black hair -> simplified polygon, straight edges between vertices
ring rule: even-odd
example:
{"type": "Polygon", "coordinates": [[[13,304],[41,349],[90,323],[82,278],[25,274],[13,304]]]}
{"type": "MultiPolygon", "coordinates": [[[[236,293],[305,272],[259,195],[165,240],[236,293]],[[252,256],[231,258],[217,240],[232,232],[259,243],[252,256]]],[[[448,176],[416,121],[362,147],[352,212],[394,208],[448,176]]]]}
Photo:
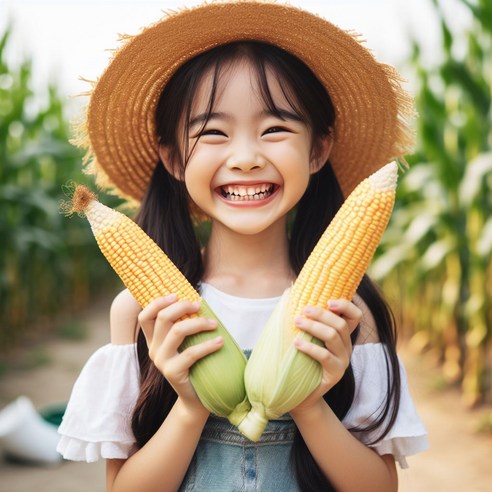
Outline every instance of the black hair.
{"type": "MultiPolygon", "coordinates": [[[[276,75],[286,99],[293,109],[312,130],[314,149],[318,141],[331,133],[335,123],[335,110],[326,90],[309,68],[295,56],[277,47],[262,43],[249,41],[233,43],[217,47],[190,60],[180,67],[164,88],[157,106],[155,119],[157,134],[161,144],[171,150],[172,163],[181,162],[183,167],[178,173],[182,171],[193,148],[181,150],[180,142],[188,142],[176,129],[183,128],[186,136],[193,97],[205,73],[212,73],[212,85],[208,109],[209,115],[213,109],[219,76],[227,65],[246,58],[255,69],[261,96],[268,110],[280,115],[271,94],[267,78],[267,68],[276,75]]],[[[184,183],[169,173],[161,161],[156,166],[136,221],[161,247],[195,287],[199,287],[204,269],[198,240],[190,211],[190,202],[184,183]]],[[[289,235],[289,257],[292,268],[297,274],[321,235],[343,202],[343,196],[331,166],[328,161],[318,172],[312,175],[306,191],[293,212],[289,235]]],[[[396,354],[396,330],[393,316],[381,293],[365,275],[357,292],[368,307],[376,322],[380,342],[385,345],[387,357],[387,398],[370,425],[351,430],[355,432],[379,430],[375,441],[385,436],[395,421],[399,405],[400,381],[399,366],[396,354]]],[[[177,395],[167,381],[149,359],[145,338],[140,330],[137,341],[138,358],[141,370],[141,390],[132,419],[132,427],[138,446],[143,446],[158,429],[176,401],[177,395]]],[[[299,487],[303,491],[329,491],[334,489],[311,455],[298,430],[296,430],[292,451],[292,458],[299,487]]],[[[343,377],[324,397],[339,419],[345,416],[353,401],[355,388],[353,371],[350,364],[343,377]]],[[[359,328],[351,336],[355,344],[359,328]]]]}

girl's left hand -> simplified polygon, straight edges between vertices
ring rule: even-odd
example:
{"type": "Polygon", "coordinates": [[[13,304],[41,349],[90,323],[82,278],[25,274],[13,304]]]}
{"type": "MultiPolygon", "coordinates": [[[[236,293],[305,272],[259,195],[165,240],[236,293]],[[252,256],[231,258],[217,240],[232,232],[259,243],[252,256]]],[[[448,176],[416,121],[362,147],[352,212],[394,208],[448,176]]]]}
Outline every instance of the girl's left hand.
{"type": "Polygon", "coordinates": [[[322,377],[320,385],[299,405],[294,410],[305,410],[318,402],[326,392],[339,382],[349,365],[352,349],[351,334],[362,318],[362,311],[353,303],[344,299],[337,299],[329,302],[328,310],[317,307],[309,306],[304,309],[303,315],[296,318],[295,323],[298,328],[324,342],[324,347],[319,345],[296,338],[294,343],[297,349],[305,353],[320,363],[322,367],[322,377]]]}

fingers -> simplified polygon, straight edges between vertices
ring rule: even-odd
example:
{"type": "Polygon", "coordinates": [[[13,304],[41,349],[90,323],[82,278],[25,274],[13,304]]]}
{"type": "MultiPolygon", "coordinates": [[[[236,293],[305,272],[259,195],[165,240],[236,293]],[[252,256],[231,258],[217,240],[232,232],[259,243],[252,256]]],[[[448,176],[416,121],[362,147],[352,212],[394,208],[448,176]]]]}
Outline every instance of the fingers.
{"type": "Polygon", "coordinates": [[[352,351],[351,346],[347,344],[346,340],[333,328],[310,321],[306,321],[301,329],[306,333],[313,336],[315,340],[309,340],[298,336],[294,341],[297,348],[313,357],[321,363],[326,362],[328,356],[331,355],[348,361],[352,351]],[[321,343],[315,343],[319,340],[321,343]]]}
{"type": "Polygon", "coordinates": [[[225,342],[222,336],[211,336],[181,351],[181,347],[186,337],[200,333],[216,330],[218,321],[198,316],[189,316],[196,314],[200,308],[200,303],[183,300],[179,301],[174,294],[156,299],[143,309],[138,318],[146,339],[150,358],[159,370],[183,399],[196,401],[196,395],[189,381],[189,370],[193,364],[203,357],[220,349],[225,342]]]}
{"type": "Polygon", "coordinates": [[[211,339],[189,347],[179,354],[173,357],[167,357],[162,353],[158,353],[154,362],[157,367],[162,367],[161,371],[166,378],[172,383],[176,378],[176,375],[181,375],[186,376],[192,365],[202,358],[220,349],[224,343],[224,339],[218,336],[211,339]]]}
{"type": "MultiPolygon", "coordinates": [[[[172,326],[166,333],[162,341],[154,336],[156,342],[152,345],[157,345],[161,356],[166,358],[170,358],[178,352],[186,337],[206,331],[211,331],[217,329],[217,321],[195,316],[194,318],[188,318],[175,322],[172,326]]],[[[149,355],[152,357],[151,351],[149,347],[149,355]]],[[[183,353],[187,350],[186,348],[183,353]]]]}
{"type": "Polygon", "coordinates": [[[343,318],[348,324],[350,329],[351,334],[360,322],[362,318],[362,313],[361,309],[352,302],[345,299],[338,299],[336,300],[330,300],[328,304],[328,309],[333,313],[337,314],[343,318]]]}
{"type": "Polygon", "coordinates": [[[161,340],[164,338],[167,332],[176,321],[185,316],[197,313],[201,304],[188,301],[178,301],[177,297],[174,293],[168,296],[158,298],[147,305],[141,312],[138,319],[148,343],[155,337],[161,340]]]}
{"type": "Polygon", "coordinates": [[[168,296],[159,298],[149,304],[140,314],[138,319],[144,333],[149,351],[149,355],[154,362],[156,358],[169,358],[176,354],[176,353],[186,337],[204,331],[208,331],[216,329],[217,325],[217,321],[198,317],[188,317],[199,312],[200,303],[188,301],[179,301],[175,295],[168,296]]]}
{"type": "Polygon", "coordinates": [[[150,303],[142,310],[138,316],[138,321],[146,339],[148,345],[152,339],[154,332],[154,326],[159,312],[177,301],[177,296],[173,294],[167,296],[158,298],[150,303]]]}
{"type": "Polygon", "coordinates": [[[335,356],[332,352],[324,347],[300,338],[296,337],[294,341],[294,344],[298,350],[308,355],[312,358],[317,361],[325,368],[333,365],[336,361],[340,359],[335,356]]]}
{"type": "MultiPolygon", "coordinates": [[[[334,301],[330,301],[328,310],[313,306],[308,306],[304,309],[303,314],[295,319],[296,326],[302,330],[323,342],[325,346],[333,355],[341,357],[348,353],[350,356],[352,349],[352,344],[350,339],[350,335],[360,321],[362,314],[361,310],[351,302],[346,300],[341,299],[334,301]]],[[[320,354],[319,350],[313,347],[315,353],[320,354]]]]}

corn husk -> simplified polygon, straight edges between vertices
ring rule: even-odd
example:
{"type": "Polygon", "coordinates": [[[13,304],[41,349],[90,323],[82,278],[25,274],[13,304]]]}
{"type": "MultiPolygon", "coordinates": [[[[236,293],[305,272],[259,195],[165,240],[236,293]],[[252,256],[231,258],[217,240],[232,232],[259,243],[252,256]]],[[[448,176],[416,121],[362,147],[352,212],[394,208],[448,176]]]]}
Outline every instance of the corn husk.
{"type": "Polygon", "coordinates": [[[234,339],[214,313],[208,304],[202,299],[198,315],[207,318],[217,320],[218,325],[215,330],[198,333],[187,337],[181,346],[180,350],[213,338],[219,335],[224,338],[224,345],[217,351],[206,356],[195,363],[190,369],[190,380],[202,403],[210,412],[218,416],[226,417],[232,424],[237,426],[246,416],[251,407],[247,398],[244,381],[244,374],[247,360],[243,352],[234,339]]]}
{"type": "Polygon", "coordinates": [[[238,426],[241,433],[253,441],[257,441],[260,437],[269,420],[277,418],[288,412],[303,400],[321,383],[321,368],[319,363],[307,355],[299,351],[293,344],[294,338],[298,337],[321,344],[318,340],[303,332],[292,329],[292,315],[290,303],[290,289],[287,289],[276,306],[252,352],[245,371],[245,381],[247,393],[252,408],[238,426]]]}

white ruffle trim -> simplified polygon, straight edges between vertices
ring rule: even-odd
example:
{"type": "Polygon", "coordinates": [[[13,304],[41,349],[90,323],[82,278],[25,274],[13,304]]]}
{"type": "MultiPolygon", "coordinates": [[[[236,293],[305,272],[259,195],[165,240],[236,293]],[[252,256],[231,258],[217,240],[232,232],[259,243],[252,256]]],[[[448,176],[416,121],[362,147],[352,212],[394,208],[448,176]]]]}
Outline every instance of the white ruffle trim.
{"type": "Polygon", "coordinates": [[[139,370],[135,344],[123,345],[107,344],[96,351],[86,363],[74,385],[68,405],[58,432],[61,436],[57,449],[65,459],[92,462],[101,458],[127,459],[133,451],[135,441],[131,428],[131,418],[136,400],[139,394],[139,370]]]}
{"type": "Polygon", "coordinates": [[[135,450],[135,442],[88,442],[62,435],[57,447],[57,450],[65,459],[75,461],[85,461],[89,463],[98,461],[100,459],[127,459],[135,450]]]}
{"type": "Polygon", "coordinates": [[[425,450],[429,447],[426,434],[421,436],[408,436],[397,438],[385,439],[369,447],[373,448],[379,455],[392,454],[402,469],[408,468],[408,464],[405,457],[413,455],[425,450]]]}

